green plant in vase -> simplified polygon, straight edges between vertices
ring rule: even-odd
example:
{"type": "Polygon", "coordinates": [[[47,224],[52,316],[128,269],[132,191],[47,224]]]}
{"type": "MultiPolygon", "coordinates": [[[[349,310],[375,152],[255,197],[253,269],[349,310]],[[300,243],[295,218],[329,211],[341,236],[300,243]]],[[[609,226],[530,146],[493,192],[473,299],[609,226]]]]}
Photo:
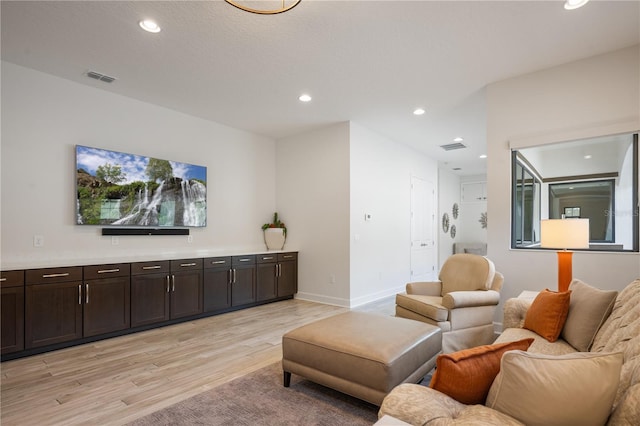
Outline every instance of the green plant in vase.
{"type": "Polygon", "coordinates": [[[273,216],[273,220],[271,223],[267,223],[263,224],[261,228],[264,232],[264,238],[266,246],[269,250],[274,249],[279,250],[283,248],[286,237],[287,229],[284,223],[280,220],[277,212],[275,212],[273,216]]]}

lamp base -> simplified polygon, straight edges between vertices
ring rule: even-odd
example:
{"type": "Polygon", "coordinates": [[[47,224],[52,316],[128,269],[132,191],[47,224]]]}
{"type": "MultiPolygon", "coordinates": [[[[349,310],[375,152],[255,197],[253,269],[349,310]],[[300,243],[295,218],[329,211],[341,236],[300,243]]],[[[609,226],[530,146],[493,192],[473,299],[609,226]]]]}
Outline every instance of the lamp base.
{"type": "Polygon", "coordinates": [[[568,291],[569,286],[572,280],[572,259],[573,251],[562,250],[557,252],[558,260],[558,292],[564,292],[568,291]]]}

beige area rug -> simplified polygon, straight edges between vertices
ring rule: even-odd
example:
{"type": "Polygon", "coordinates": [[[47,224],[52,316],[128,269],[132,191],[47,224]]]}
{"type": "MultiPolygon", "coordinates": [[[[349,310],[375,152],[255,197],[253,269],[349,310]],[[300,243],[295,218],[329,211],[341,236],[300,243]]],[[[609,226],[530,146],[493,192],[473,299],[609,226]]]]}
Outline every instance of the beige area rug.
{"type": "Polygon", "coordinates": [[[278,362],[149,415],[130,423],[135,426],[158,425],[208,425],[259,426],[290,425],[347,426],[371,425],[377,421],[378,407],[306,380],[294,374],[289,388],[285,388],[282,383],[282,366],[278,362]]]}

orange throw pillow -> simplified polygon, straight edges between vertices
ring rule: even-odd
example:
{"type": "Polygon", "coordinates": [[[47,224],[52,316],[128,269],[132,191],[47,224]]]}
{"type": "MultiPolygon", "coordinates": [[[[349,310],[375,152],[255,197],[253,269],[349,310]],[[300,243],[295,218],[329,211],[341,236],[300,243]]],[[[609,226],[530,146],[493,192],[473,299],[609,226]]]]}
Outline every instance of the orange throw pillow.
{"type": "Polygon", "coordinates": [[[570,303],[570,290],[565,292],[553,292],[547,289],[539,293],[532,303],[526,314],[523,328],[533,331],[550,342],[555,342],[558,338],[562,330],[568,314],[570,303]]]}
{"type": "Polygon", "coordinates": [[[436,361],[436,370],[430,383],[430,387],[447,395],[464,404],[484,404],[492,384],[500,369],[500,364],[503,353],[512,350],[521,350],[526,351],[534,340],[533,338],[528,338],[519,341],[480,346],[452,353],[439,355],[436,361]]]}

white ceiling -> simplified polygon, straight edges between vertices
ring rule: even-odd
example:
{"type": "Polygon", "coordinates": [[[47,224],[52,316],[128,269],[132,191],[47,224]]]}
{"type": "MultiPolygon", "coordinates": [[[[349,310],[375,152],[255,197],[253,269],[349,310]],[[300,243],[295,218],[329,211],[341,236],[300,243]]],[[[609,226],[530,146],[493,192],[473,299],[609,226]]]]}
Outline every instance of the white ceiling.
{"type": "Polygon", "coordinates": [[[640,43],[640,1],[592,1],[576,11],[563,10],[563,1],[346,1],[303,0],[295,9],[279,15],[265,16],[246,13],[221,1],[1,1],[1,59],[81,83],[277,139],[349,119],[389,138],[421,150],[449,169],[460,167],[459,175],[485,173],[485,160],[477,159],[486,149],[486,116],[484,88],[490,83],[640,43]],[[155,19],[163,30],[157,34],[144,33],[136,24],[143,18],[155,19]],[[455,136],[464,136],[465,150],[445,152],[438,146],[452,143],[455,136]],[[85,77],[88,69],[118,78],[110,85],[85,77]],[[313,101],[304,105],[296,99],[303,91],[313,95],[313,101]],[[418,106],[428,111],[420,117],[411,113],[418,106]]]}

